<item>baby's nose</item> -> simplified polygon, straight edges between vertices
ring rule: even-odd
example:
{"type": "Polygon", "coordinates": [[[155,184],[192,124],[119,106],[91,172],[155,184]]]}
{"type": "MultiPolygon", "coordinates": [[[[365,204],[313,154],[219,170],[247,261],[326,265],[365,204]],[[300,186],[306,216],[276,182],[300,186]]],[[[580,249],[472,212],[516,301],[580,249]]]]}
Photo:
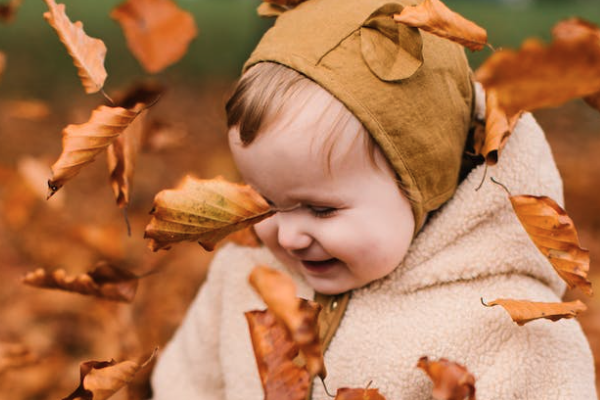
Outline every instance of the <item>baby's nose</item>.
{"type": "Polygon", "coordinates": [[[278,221],[278,242],[281,247],[289,251],[295,251],[308,248],[312,242],[312,237],[307,233],[298,217],[285,213],[277,213],[278,221]]]}

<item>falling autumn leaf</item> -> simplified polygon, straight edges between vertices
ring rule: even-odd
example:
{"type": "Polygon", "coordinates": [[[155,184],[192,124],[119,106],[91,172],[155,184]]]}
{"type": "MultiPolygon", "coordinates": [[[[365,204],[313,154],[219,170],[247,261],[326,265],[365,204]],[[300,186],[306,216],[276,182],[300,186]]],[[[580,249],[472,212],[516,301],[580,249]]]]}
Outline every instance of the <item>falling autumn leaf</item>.
{"type": "Polygon", "coordinates": [[[291,277],[286,274],[265,266],[257,266],[252,271],[249,277],[249,281],[268,307],[284,324],[289,331],[293,340],[299,347],[305,358],[307,369],[311,376],[319,375],[323,379],[327,376],[323,358],[323,352],[319,336],[318,316],[321,308],[317,303],[298,298],[296,294],[296,286],[291,277]]]}
{"type": "Polygon", "coordinates": [[[418,360],[417,367],[423,370],[431,379],[434,385],[432,395],[435,400],[475,400],[475,378],[464,366],[441,357],[438,361],[430,361],[426,355],[418,360]]]}
{"type": "MultiPolygon", "coordinates": [[[[145,128],[145,121],[148,110],[144,110],[123,132],[120,136],[109,145],[107,149],[107,162],[109,170],[111,184],[116,200],[118,206],[124,208],[129,204],[130,194],[137,157],[141,144],[142,138],[145,128]]],[[[127,108],[135,108],[138,103],[149,104],[155,103],[159,98],[164,90],[162,85],[153,81],[146,81],[137,84],[121,95],[115,98],[115,104],[120,107],[127,108]]]]}
{"type": "Polygon", "coordinates": [[[65,4],[56,4],[54,0],[44,0],[48,6],[50,11],[44,13],[44,17],[57,33],[61,41],[65,46],[73,61],[78,70],[78,74],[85,89],[88,94],[97,92],[102,89],[107,76],[104,66],[104,61],[107,49],[103,41],[87,36],[83,29],[83,25],[81,21],[71,22],[65,12],[65,4]]]}
{"type": "Polygon", "coordinates": [[[292,400],[304,400],[307,396],[309,385],[309,374],[306,369],[293,363],[299,351],[297,346],[291,338],[289,332],[280,320],[269,310],[263,311],[252,311],[244,313],[248,323],[258,369],[266,400],[277,400],[281,399],[292,400]]]}
{"type": "Polygon", "coordinates": [[[183,241],[198,241],[206,250],[211,251],[221,239],[236,231],[255,224],[270,216],[274,213],[264,199],[249,186],[232,183],[220,178],[208,180],[202,180],[187,176],[177,188],[172,190],[163,190],[155,196],[153,209],[150,213],[154,216],[146,228],[144,237],[150,239],[149,247],[154,251],[168,247],[172,244],[183,241]]]}
{"type": "Polygon", "coordinates": [[[476,154],[482,155],[485,159],[488,165],[495,165],[505,144],[513,130],[521,114],[517,113],[509,118],[504,111],[499,107],[498,102],[497,94],[495,90],[491,89],[486,92],[486,115],[484,135],[475,134],[474,149],[476,154]]]}
{"type": "Polygon", "coordinates": [[[487,43],[487,31],[473,22],[452,11],[439,0],[426,0],[419,4],[414,6],[406,6],[400,14],[394,15],[394,20],[407,26],[419,28],[423,30],[458,43],[474,51],[482,49],[487,43]]]}
{"type": "Polygon", "coordinates": [[[147,72],[152,73],[159,72],[168,66],[178,61],[186,54],[189,43],[197,34],[197,29],[192,15],[181,9],[171,0],[127,0],[111,12],[111,17],[119,23],[124,31],[129,49],[142,65],[147,72]]]}
{"type": "Polygon", "coordinates": [[[529,39],[523,43],[520,50],[501,50],[496,52],[483,63],[476,72],[476,79],[481,82],[486,90],[493,89],[497,92],[499,104],[509,116],[523,110],[529,111],[544,107],[554,107],[572,99],[588,96],[600,92],[600,31],[593,24],[577,19],[571,19],[559,23],[553,32],[554,40],[550,45],[546,46],[537,39],[529,39]]]}
{"type": "Polygon", "coordinates": [[[1,81],[4,71],[6,67],[6,57],[4,53],[0,51],[0,81],[1,81]]]}
{"type": "Polygon", "coordinates": [[[136,373],[150,363],[158,350],[155,349],[148,359],[141,364],[131,361],[125,361],[118,363],[113,360],[109,361],[89,361],[80,364],[80,385],[74,392],[62,400],[106,400],[123,387],[132,381],[136,373]]]}
{"type": "Polygon", "coordinates": [[[0,21],[5,23],[12,22],[16,15],[17,10],[21,6],[22,0],[10,0],[6,3],[0,4],[0,21]]]}
{"type": "Polygon", "coordinates": [[[144,123],[145,117],[148,111],[144,110],[122,133],[119,137],[110,144],[107,149],[107,160],[110,176],[110,181],[117,204],[121,208],[125,207],[129,204],[130,194],[133,178],[137,156],[139,150],[144,128],[144,123]]]}
{"type": "Polygon", "coordinates": [[[33,286],[50,289],[58,289],[81,294],[94,296],[105,299],[130,303],[134,299],[138,284],[139,277],[127,270],[102,262],[92,271],[78,276],[68,276],[64,270],[58,269],[50,273],[40,269],[27,274],[23,279],[23,283],[33,286]]]}
{"type": "Polygon", "coordinates": [[[573,221],[561,207],[553,199],[543,196],[520,195],[509,197],[512,205],[522,225],[538,249],[546,256],[557,272],[570,288],[577,287],[589,296],[593,294],[591,284],[587,279],[590,264],[589,251],[581,248],[576,230],[573,221]]]}
{"type": "Polygon", "coordinates": [[[378,389],[358,389],[342,388],[338,388],[337,392],[334,400],[387,400],[384,396],[379,393],[378,389]]]}
{"type": "Polygon", "coordinates": [[[579,313],[584,311],[588,308],[579,300],[568,302],[553,303],[543,302],[532,302],[524,300],[502,299],[498,299],[490,302],[486,302],[482,299],[482,304],[488,307],[499,305],[503,307],[517,324],[521,326],[531,321],[543,318],[555,321],[562,319],[567,319],[576,317],[579,313]]]}
{"type": "Polygon", "coordinates": [[[63,150],[59,158],[51,167],[53,176],[48,182],[49,191],[48,198],[61,188],[66,182],[76,176],[85,165],[94,161],[95,157],[106,148],[123,133],[143,110],[144,104],[140,104],[132,110],[119,107],[100,106],[94,110],[88,122],[77,125],[68,125],[63,131],[63,150]]]}

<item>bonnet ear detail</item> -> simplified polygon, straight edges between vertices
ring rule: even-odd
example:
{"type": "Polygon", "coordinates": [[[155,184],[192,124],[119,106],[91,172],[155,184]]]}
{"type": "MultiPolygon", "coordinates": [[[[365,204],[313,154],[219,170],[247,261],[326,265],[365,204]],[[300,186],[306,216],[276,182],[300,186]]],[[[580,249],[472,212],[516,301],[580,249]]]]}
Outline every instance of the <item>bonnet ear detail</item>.
{"type": "Polygon", "coordinates": [[[402,80],[410,77],[420,68],[423,63],[422,49],[423,45],[421,34],[417,28],[413,28],[397,23],[393,20],[393,15],[402,11],[403,6],[395,3],[388,3],[378,9],[365,21],[360,29],[361,50],[363,58],[371,71],[381,80],[391,82],[402,80]]]}

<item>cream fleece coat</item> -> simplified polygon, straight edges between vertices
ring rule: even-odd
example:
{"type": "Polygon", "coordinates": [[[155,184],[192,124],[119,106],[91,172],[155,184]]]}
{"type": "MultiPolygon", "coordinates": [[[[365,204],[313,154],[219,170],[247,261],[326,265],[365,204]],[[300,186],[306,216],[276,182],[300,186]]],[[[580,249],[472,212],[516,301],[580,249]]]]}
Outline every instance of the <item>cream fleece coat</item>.
{"type": "MultiPolygon", "coordinates": [[[[340,326],[325,354],[328,375],[326,382],[331,393],[342,387],[365,387],[369,382],[390,400],[431,400],[432,384],[423,372],[415,367],[420,356],[444,357],[465,365],[476,377],[477,400],[525,399],[530,400],[596,400],[593,361],[589,346],[576,320],[549,321],[540,319],[519,328],[501,307],[486,308],[479,301],[506,298],[559,302],[566,286],[530,241],[514,214],[504,189],[488,181],[476,192],[485,168],[481,166],[473,170],[454,195],[429,221],[413,243],[403,263],[390,275],[354,292],[340,326]]],[[[208,277],[180,328],[160,356],[152,380],[155,400],[261,400],[263,396],[244,311],[266,308],[247,283],[247,276],[256,264],[266,264],[281,270],[286,270],[265,248],[245,248],[230,244],[221,249],[211,265],[208,277]]],[[[562,184],[544,135],[531,115],[526,114],[519,122],[496,167],[490,167],[487,173],[508,186],[513,194],[547,195],[562,203],[562,184]]],[[[295,274],[301,297],[312,298],[314,292],[295,274]]],[[[329,399],[319,382],[315,382],[313,399],[329,399]]]]}

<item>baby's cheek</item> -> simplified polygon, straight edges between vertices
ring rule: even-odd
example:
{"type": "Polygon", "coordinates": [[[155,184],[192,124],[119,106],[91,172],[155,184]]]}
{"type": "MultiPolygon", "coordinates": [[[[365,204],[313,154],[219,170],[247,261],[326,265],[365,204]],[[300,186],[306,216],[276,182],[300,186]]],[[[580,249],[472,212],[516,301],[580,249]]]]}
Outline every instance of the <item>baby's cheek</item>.
{"type": "Polygon", "coordinates": [[[271,248],[277,245],[277,226],[275,218],[271,217],[264,220],[254,226],[254,230],[259,238],[267,247],[271,248]]]}

